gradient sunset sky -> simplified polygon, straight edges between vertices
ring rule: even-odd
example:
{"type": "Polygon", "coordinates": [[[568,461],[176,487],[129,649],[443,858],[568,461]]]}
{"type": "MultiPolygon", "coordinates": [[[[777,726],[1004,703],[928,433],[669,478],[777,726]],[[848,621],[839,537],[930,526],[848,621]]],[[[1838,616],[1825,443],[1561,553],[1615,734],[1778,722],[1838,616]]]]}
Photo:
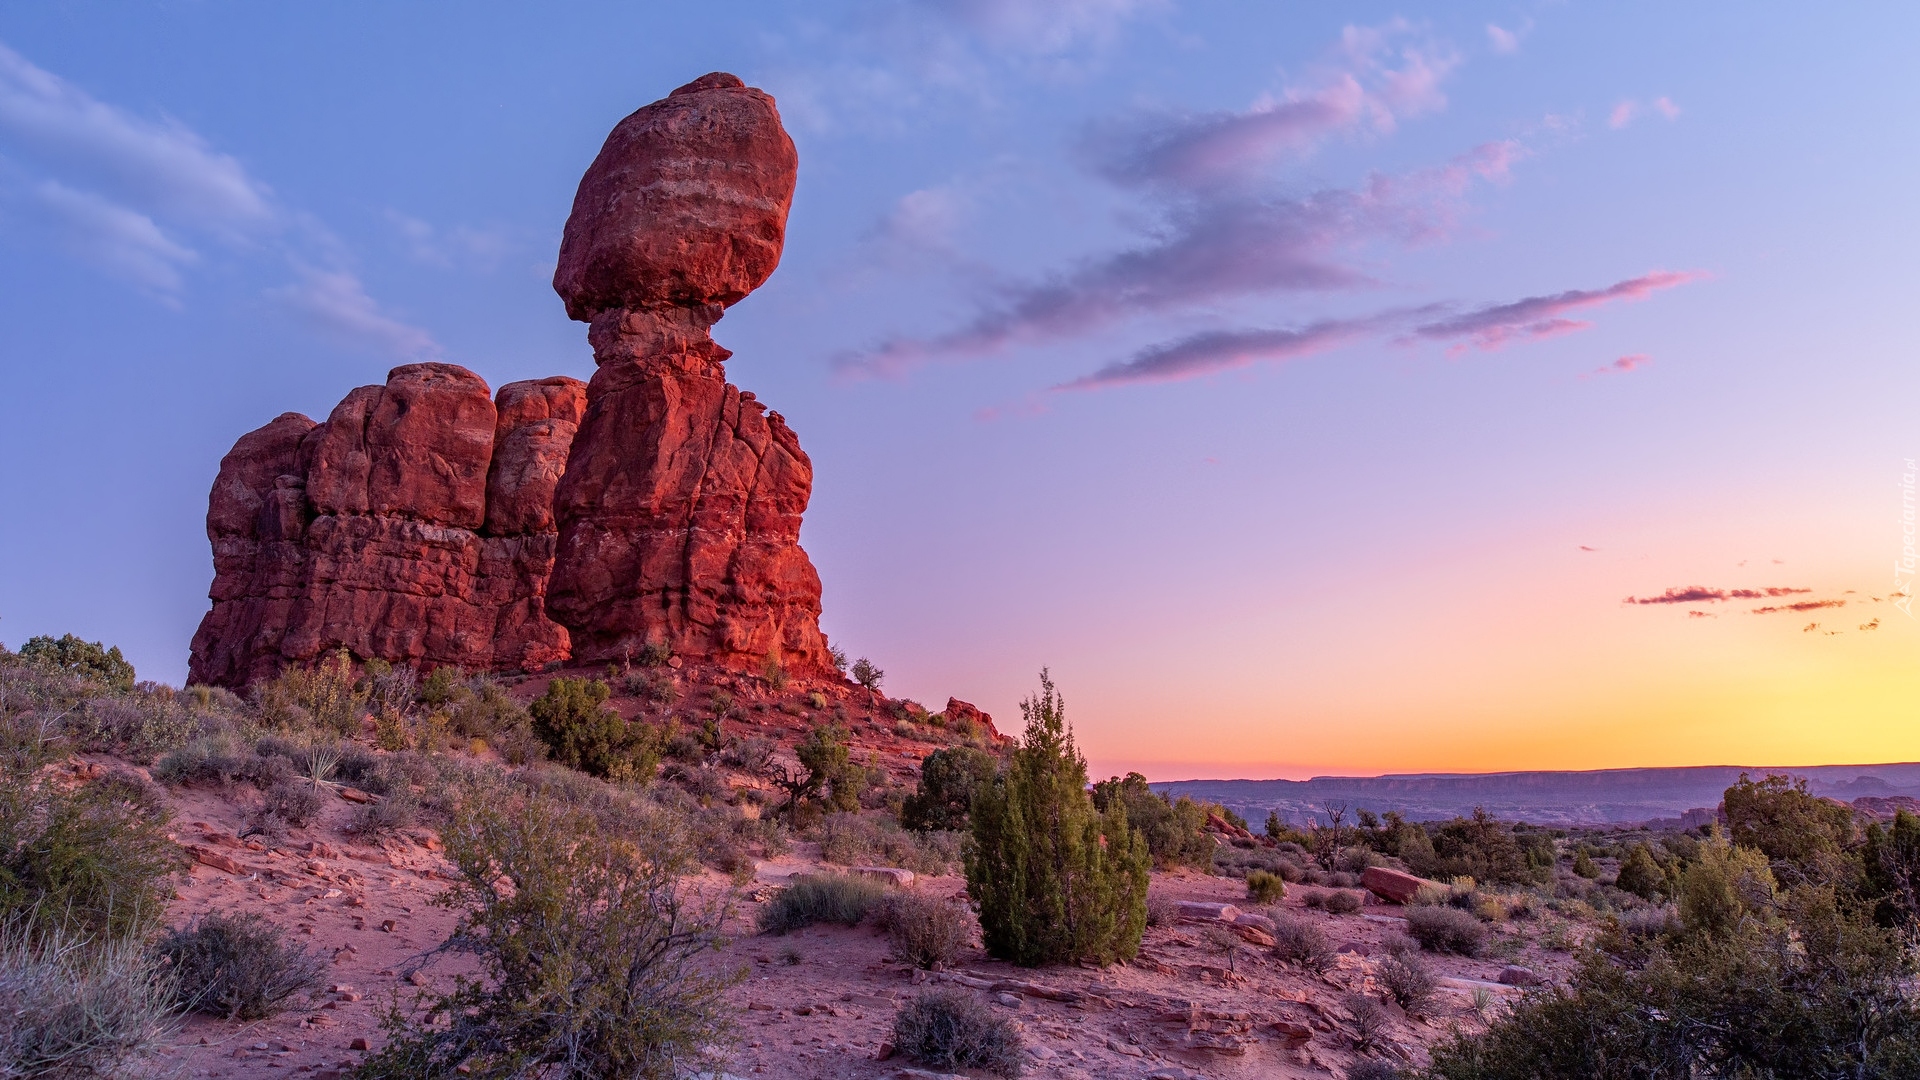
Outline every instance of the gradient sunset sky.
{"type": "Polygon", "coordinates": [[[202,516],[218,461],[237,436],[290,409],[321,418],[347,391],[413,359],[459,362],[491,382],[592,371],[584,325],[568,322],[548,282],[575,183],[614,122],[703,72],[726,69],[775,95],[801,157],[783,268],[716,327],[733,379],[789,418],[817,468],[803,542],[822,574],[830,639],[886,669],[886,690],[939,707],[952,693],[1018,729],[1018,701],[1050,666],[1096,775],[1138,768],[1154,779],[1695,764],[1806,764],[1920,759],[1920,629],[1898,592],[1920,430],[1920,212],[1914,5],[1181,3],[1120,0],[667,4],[63,2],[0,7],[0,641],[68,631],[122,645],[144,676],[178,683],[212,572],[202,516]]]}

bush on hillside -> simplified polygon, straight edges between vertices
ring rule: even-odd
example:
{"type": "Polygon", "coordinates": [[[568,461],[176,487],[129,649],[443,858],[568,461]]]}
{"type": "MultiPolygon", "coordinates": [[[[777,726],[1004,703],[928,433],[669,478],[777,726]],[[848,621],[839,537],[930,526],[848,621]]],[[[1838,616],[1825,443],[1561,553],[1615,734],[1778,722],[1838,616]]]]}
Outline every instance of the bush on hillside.
{"type": "Polygon", "coordinates": [[[724,992],[738,976],[715,968],[707,956],[724,942],[725,897],[706,899],[682,880],[693,867],[693,853],[672,822],[659,821],[613,835],[593,815],[534,795],[511,805],[468,803],[445,832],[447,854],[461,877],[443,902],[464,911],[450,941],[478,958],[479,976],[457,978],[451,993],[427,995],[417,1014],[389,1013],[387,1044],[358,1070],[363,1078],[453,1077],[461,1069],[477,1077],[527,1075],[584,1080],[601,1077],[674,1078],[716,1071],[731,1028],[724,992]]]}
{"type": "Polygon", "coordinates": [[[894,1021],[894,1045],[899,1052],[919,1063],[938,1070],[976,1069],[1003,1077],[1018,1077],[1024,1068],[1023,1042],[1011,1021],[995,1015],[967,990],[941,989],[921,993],[901,1008],[894,1021]]]}
{"type": "Polygon", "coordinates": [[[193,924],[166,932],[153,948],[174,976],[176,997],[184,1008],[228,1019],[257,1020],[283,1012],[296,994],[317,989],[326,971],[325,961],[288,942],[280,930],[257,915],[209,913],[193,924]]]}
{"type": "Polygon", "coordinates": [[[1142,835],[1156,867],[1189,866],[1204,870],[1213,867],[1217,844],[1205,829],[1208,807],[1183,794],[1173,801],[1151,790],[1145,777],[1135,771],[1123,778],[1115,777],[1094,785],[1092,796],[1095,808],[1103,813],[1116,802],[1124,809],[1129,825],[1142,835]]]}
{"type": "Polygon", "coordinates": [[[1062,702],[1047,673],[1041,672],[1041,694],[1021,702],[1027,727],[1007,766],[974,800],[966,865],[967,887],[978,912],[988,953],[1027,966],[1083,960],[1106,963],[1136,955],[1143,930],[1150,858],[1144,839],[1129,826],[1124,806],[1115,799],[1104,814],[1096,814],[1087,792],[1086,766],[1067,728],[1062,702]]]}
{"type": "Polygon", "coordinates": [[[120,938],[140,935],[162,917],[173,892],[170,877],[185,864],[181,849],[165,835],[169,815],[154,793],[130,778],[110,775],[68,790],[42,769],[44,748],[1,754],[0,771],[0,923],[31,926],[38,931],[65,931],[82,938],[120,938]]]}
{"type": "Polygon", "coordinates": [[[67,633],[57,640],[47,635],[30,638],[16,654],[29,663],[69,673],[100,684],[109,689],[129,691],[135,687],[135,668],[125,658],[117,646],[109,648],[98,642],[87,642],[67,633]]]}
{"type": "Polygon", "coordinates": [[[877,881],[860,876],[836,874],[813,874],[798,877],[760,910],[756,922],[761,933],[784,934],[814,923],[834,923],[847,926],[859,925],[886,895],[886,887],[877,881]]]}
{"type": "Polygon", "coordinates": [[[1486,946],[1487,933],[1479,919],[1467,912],[1451,907],[1422,906],[1407,908],[1406,915],[1409,935],[1425,950],[1438,953],[1449,953],[1470,957],[1479,956],[1486,946]]]}
{"type": "Polygon", "coordinates": [[[658,767],[662,749],[658,731],[645,722],[629,722],[605,704],[611,694],[607,684],[598,680],[555,678],[542,696],[529,706],[533,733],[549,750],[554,760],[593,776],[621,781],[646,781],[652,779],[658,767]]]}
{"type": "Polygon", "coordinates": [[[1636,844],[1622,862],[1615,883],[1618,888],[1646,900],[1654,900],[1665,891],[1667,883],[1665,874],[1644,844],[1636,844]]]}
{"type": "Polygon", "coordinates": [[[85,941],[54,931],[38,932],[18,920],[0,932],[0,1076],[11,1078],[118,1076],[133,1073],[132,1066],[168,1047],[177,1031],[171,976],[133,940],[85,941]]]}
{"type": "Polygon", "coordinates": [[[906,828],[916,830],[965,830],[974,795],[992,779],[1000,764],[996,756],[975,747],[957,746],[936,750],[923,759],[917,790],[902,806],[901,822],[906,828]]]}
{"type": "Polygon", "coordinates": [[[1382,990],[1405,1011],[1411,1014],[1421,1014],[1431,1002],[1440,982],[1430,964],[1416,952],[1405,950],[1395,950],[1377,966],[1376,978],[1382,990]]]}
{"type": "Polygon", "coordinates": [[[1285,896],[1286,889],[1284,880],[1277,875],[1261,870],[1254,870],[1246,876],[1246,897],[1249,901],[1260,904],[1268,904],[1276,902],[1285,896]]]}
{"type": "Polygon", "coordinates": [[[833,813],[822,818],[819,831],[822,860],[843,866],[884,866],[901,867],[928,874],[945,874],[960,858],[961,834],[950,832],[913,832],[901,828],[888,814],[877,812],[833,813]]]}
{"type": "Polygon", "coordinates": [[[1281,915],[1275,917],[1273,956],[1282,962],[1314,974],[1322,974],[1334,965],[1335,950],[1319,926],[1301,917],[1281,915]]]}
{"type": "Polygon", "coordinates": [[[888,894],[880,903],[875,922],[888,934],[892,956],[919,968],[937,970],[950,966],[971,941],[974,921],[969,911],[961,905],[918,892],[901,891],[888,894]]]}

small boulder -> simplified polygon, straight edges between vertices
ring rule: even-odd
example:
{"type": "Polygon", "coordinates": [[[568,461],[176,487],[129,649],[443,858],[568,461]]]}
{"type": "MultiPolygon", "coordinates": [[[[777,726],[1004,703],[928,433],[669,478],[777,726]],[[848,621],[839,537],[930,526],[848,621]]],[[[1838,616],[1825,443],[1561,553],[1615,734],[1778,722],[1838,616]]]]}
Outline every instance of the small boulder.
{"type": "Polygon", "coordinates": [[[1362,885],[1376,896],[1393,903],[1404,904],[1411,902],[1422,886],[1438,884],[1414,875],[1384,867],[1369,867],[1363,872],[1362,885]]]}
{"type": "Polygon", "coordinates": [[[1182,921],[1205,922],[1221,922],[1232,923],[1243,913],[1232,904],[1194,901],[1181,901],[1177,903],[1179,917],[1182,921]]]}
{"type": "Polygon", "coordinates": [[[916,877],[913,871],[902,868],[862,866],[849,868],[848,873],[854,876],[881,881],[896,887],[905,888],[912,886],[916,877]]]}
{"type": "Polygon", "coordinates": [[[1500,972],[1498,980],[1501,984],[1519,987],[1534,987],[1543,985],[1545,981],[1540,975],[1528,968],[1516,965],[1509,965],[1500,972]]]}

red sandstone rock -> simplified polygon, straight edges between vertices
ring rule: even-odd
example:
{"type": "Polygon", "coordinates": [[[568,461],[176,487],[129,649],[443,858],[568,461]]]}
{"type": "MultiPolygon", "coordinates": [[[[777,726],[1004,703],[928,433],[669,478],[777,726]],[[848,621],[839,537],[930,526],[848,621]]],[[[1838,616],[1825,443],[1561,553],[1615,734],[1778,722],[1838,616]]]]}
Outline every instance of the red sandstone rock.
{"type": "Polygon", "coordinates": [[[569,629],[576,660],[615,659],[656,641],[668,643],[676,654],[753,667],[773,653],[796,674],[828,671],[827,645],[818,628],[821,584],[797,539],[812,480],[810,462],[780,416],[725,381],[722,364],[729,354],[707,335],[723,309],[763,282],[778,262],[797,160],[770,98],[727,75],[705,76],[620,123],[582,181],[565,234],[555,285],[573,318],[589,322],[597,370],[587,389],[588,406],[554,499],[560,537],[546,604],[569,629]]]}
{"type": "Polygon", "coordinates": [[[555,377],[542,380],[517,382],[502,387],[495,400],[497,416],[487,488],[486,532],[499,537],[554,530],[553,492],[566,468],[569,451],[586,405],[586,384],[573,378],[555,377]]]}
{"type": "Polygon", "coordinates": [[[797,154],[780,121],[772,98],[728,73],[707,74],[618,123],[581,181],[565,231],[554,281],[572,319],[588,321],[605,310],[734,303],[762,284],[778,265],[797,169],[797,154]]]}
{"type": "Polygon", "coordinates": [[[544,595],[555,539],[551,518],[525,508],[549,496],[567,450],[563,444],[584,395],[577,380],[551,380],[505,388],[508,457],[494,470],[497,411],[482,379],[452,364],[413,364],[394,369],[386,385],[355,389],[320,426],[293,413],[243,437],[224,461],[210,498],[208,527],[215,553],[214,603],[193,641],[189,679],[236,688],[344,647],[357,658],[474,668],[537,666],[569,655],[567,633],[544,614],[544,595]],[[483,535],[491,470],[512,535],[483,535]]]}
{"type": "Polygon", "coordinates": [[[1369,867],[1363,872],[1361,884],[1380,898],[1394,903],[1403,904],[1411,902],[1421,887],[1437,884],[1414,875],[1383,867],[1369,867]]]}
{"type": "Polygon", "coordinates": [[[189,678],[234,688],[344,647],[360,659],[496,669],[617,658],[662,641],[679,657],[753,668],[773,654],[795,675],[830,673],[828,647],[819,630],[820,580],[797,540],[811,488],[811,464],[782,418],[724,380],[725,351],[707,332],[727,307],[764,282],[778,264],[797,160],[770,96],[715,72],[622,120],[582,180],[564,236],[554,283],[572,317],[588,322],[598,370],[589,385],[562,377],[507,385],[494,400],[480,377],[449,363],[396,367],[385,385],[354,389],[321,425],[291,413],[242,438],[223,462],[209,502],[208,528],[216,560],[211,609],[194,638],[189,678]]]}

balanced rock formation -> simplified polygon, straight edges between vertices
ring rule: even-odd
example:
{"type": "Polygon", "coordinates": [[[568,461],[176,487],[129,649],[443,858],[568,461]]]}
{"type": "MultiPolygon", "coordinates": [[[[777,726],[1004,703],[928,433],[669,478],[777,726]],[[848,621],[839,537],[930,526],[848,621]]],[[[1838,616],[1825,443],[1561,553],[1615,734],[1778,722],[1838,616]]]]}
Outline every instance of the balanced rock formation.
{"type": "Polygon", "coordinates": [[[821,582],[797,540],[811,488],[811,463],[783,419],[725,380],[722,364],[730,355],[707,332],[727,308],[764,282],[779,260],[798,161],[770,97],[718,72],[701,78],[621,121],[582,180],[566,227],[554,283],[572,318],[589,322],[597,369],[588,387],[588,407],[554,501],[560,536],[547,607],[571,631],[576,660],[613,660],[654,642],[733,666],[762,663],[768,655],[799,671],[826,671],[829,651],[818,627],[821,582]]]}
{"type": "Polygon", "coordinates": [[[597,370],[590,384],[562,377],[505,385],[495,397],[476,374],[448,363],[396,367],[384,385],[354,389],[322,424],[292,412],[241,438],[220,465],[206,520],[216,559],[211,608],[193,639],[189,679],[234,688],[344,648],[359,660],[502,669],[621,658],[661,643],[683,658],[753,668],[773,657],[797,675],[829,672],[828,646],[818,627],[821,582],[797,540],[811,488],[811,464],[782,418],[724,379],[728,353],[707,332],[727,308],[767,280],[780,258],[798,159],[769,95],[715,72],[622,120],[582,180],[566,229],[554,284],[572,317],[589,323],[597,370]]]}

